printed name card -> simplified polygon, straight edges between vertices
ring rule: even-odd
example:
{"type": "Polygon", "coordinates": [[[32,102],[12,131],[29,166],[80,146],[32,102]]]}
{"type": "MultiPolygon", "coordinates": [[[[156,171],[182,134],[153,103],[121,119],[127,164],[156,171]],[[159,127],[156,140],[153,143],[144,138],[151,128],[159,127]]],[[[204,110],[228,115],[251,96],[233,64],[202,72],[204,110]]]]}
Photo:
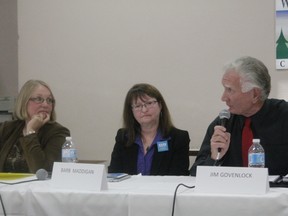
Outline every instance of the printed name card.
{"type": "Polygon", "coordinates": [[[66,189],[97,191],[103,190],[107,190],[108,186],[107,185],[107,175],[105,169],[105,164],[92,164],[78,163],[74,163],[54,162],[52,174],[51,179],[52,186],[55,188],[66,189]]]}
{"type": "Polygon", "coordinates": [[[231,167],[209,166],[197,166],[196,181],[195,188],[195,192],[204,193],[230,194],[255,194],[253,195],[263,194],[267,193],[269,189],[268,172],[268,168],[259,168],[237,167],[231,167]]]}

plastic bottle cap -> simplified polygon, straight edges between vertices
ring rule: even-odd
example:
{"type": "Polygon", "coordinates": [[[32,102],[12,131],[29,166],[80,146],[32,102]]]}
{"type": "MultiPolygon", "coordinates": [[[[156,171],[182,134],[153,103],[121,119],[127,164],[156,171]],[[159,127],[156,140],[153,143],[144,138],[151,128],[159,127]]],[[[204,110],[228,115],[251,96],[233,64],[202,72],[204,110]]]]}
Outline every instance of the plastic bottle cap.
{"type": "Polygon", "coordinates": [[[260,139],[253,139],[253,144],[255,142],[260,143],[260,139]]]}
{"type": "Polygon", "coordinates": [[[72,140],[72,137],[66,137],[66,140],[72,140]]]}

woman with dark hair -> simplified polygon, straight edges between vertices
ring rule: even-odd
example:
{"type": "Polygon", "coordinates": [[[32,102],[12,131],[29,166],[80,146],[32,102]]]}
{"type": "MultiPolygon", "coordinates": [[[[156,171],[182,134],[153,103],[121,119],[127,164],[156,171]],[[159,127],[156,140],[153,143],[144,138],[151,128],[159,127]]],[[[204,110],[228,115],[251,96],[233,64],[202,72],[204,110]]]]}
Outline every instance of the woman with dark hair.
{"type": "Polygon", "coordinates": [[[127,93],[124,105],[123,114],[123,128],[119,129],[116,136],[116,142],[111,157],[111,162],[108,168],[109,173],[123,172],[133,175],[141,173],[143,175],[188,175],[189,163],[189,144],[190,140],[188,132],[175,128],[171,120],[170,114],[164,99],[160,92],[152,85],[141,83],[133,86],[127,93]]]}
{"type": "Polygon", "coordinates": [[[29,80],[22,87],[16,100],[14,112],[13,116],[15,120],[0,123],[0,172],[34,173],[41,168],[51,171],[53,166],[54,161],[61,161],[61,153],[62,145],[65,141],[65,136],[70,136],[69,130],[56,122],[55,105],[55,99],[49,86],[44,82],[40,80],[29,80]]]}

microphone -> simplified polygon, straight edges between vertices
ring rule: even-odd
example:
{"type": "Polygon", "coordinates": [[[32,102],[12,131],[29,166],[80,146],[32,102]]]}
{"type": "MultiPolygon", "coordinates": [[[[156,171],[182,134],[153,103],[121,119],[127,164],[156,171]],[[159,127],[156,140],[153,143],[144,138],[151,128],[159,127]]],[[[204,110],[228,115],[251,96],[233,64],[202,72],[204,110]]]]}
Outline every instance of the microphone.
{"type": "Polygon", "coordinates": [[[38,180],[44,180],[48,179],[48,175],[49,176],[47,171],[44,169],[40,169],[36,171],[36,176],[38,180]]]}
{"type": "MultiPolygon", "coordinates": [[[[229,111],[226,109],[224,109],[220,111],[219,115],[220,121],[220,125],[226,128],[227,126],[228,120],[229,120],[231,115],[229,111]]],[[[217,154],[216,161],[218,161],[220,157],[221,148],[218,148],[218,152],[217,154]]]]}
{"type": "Polygon", "coordinates": [[[228,121],[230,118],[230,112],[226,109],[224,109],[220,111],[219,115],[220,121],[220,125],[226,128],[228,121]]]}

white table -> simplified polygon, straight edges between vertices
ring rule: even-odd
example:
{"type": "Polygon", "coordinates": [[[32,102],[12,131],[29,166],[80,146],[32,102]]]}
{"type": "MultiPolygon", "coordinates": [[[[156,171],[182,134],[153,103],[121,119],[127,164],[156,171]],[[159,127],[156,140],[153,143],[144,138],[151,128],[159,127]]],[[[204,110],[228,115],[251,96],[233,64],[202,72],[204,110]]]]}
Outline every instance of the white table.
{"type": "MultiPolygon", "coordinates": [[[[195,183],[194,177],[150,176],[132,176],[132,178],[119,182],[108,183],[108,190],[99,192],[62,190],[51,188],[51,180],[33,182],[16,185],[4,185],[0,184],[0,192],[6,208],[7,215],[20,216],[26,215],[33,216],[64,216],[68,215],[83,216],[89,215],[110,216],[167,216],[171,215],[174,191],[177,185],[181,183],[191,186],[195,183]]],[[[288,216],[288,189],[284,188],[271,188],[267,194],[263,195],[234,195],[212,194],[200,194],[195,192],[194,189],[188,189],[184,187],[180,187],[177,194],[174,216],[209,215],[219,215],[224,216],[228,215],[239,216],[259,215],[264,216],[283,215],[288,216]]],[[[0,215],[3,215],[1,208],[0,209],[0,215]]]]}

